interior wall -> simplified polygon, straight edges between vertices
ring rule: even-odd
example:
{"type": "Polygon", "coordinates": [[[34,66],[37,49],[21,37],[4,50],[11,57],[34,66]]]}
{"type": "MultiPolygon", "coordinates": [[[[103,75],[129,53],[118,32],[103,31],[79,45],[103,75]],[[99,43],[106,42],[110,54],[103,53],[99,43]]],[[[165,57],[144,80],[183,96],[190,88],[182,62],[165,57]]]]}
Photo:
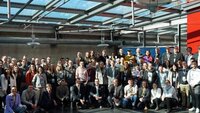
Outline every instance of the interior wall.
{"type": "Polygon", "coordinates": [[[193,51],[193,53],[196,53],[198,49],[199,46],[200,48],[200,20],[199,22],[200,18],[200,12],[196,12],[196,13],[189,14],[187,17],[188,21],[187,25],[188,29],[187,27],[187,34],[188,32],[187,37],[187,45],[188,47],[192,47],[193,51]]]}
{"type": "Polygon", "coordinates": [[[15,57],[18,59],[20,59],[25,55],[29,58],[35,57],[42,58],[44,57],[45,59],[48,55],[49,56],[51,57],[53,61],[57,61],[58,59],[62,57],[67,58],[74,59],[74,56],[75,58],[77,51],[82,52],[83,55],[85,55],[85,52],[88,51],[93,50],[96,52],[102,53],[100,52],[104,49],[106,49],[108,54],[114,51],[113,48],[106,47],[98,47],[94,45],[58,45],[54,46],[50,45],[40,45],[34,48],[32,48],[29,46],[21,44],[0,44],[1,52],[0,51],[0,56],[6,55],[7,56],[15,57]]]}

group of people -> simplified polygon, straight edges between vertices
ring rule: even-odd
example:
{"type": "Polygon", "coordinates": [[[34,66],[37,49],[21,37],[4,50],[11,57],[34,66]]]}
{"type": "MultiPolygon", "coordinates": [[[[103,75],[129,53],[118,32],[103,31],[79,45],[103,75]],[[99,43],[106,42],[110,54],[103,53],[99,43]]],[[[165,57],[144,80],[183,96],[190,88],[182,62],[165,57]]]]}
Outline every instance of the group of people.
{"type": "Polygon", "coordinates": [[[92,50],[87,52],[86,51],[84,57],[81,52],[78,52],[74,59],[66,58],[60,58],[57,63],[53,63],[51,57],[43,58],[31,58],[30,60],[25,56],[21,59],[16,59],[15,57],[3,56],[0,62],[0,108],[6,113],[44,112],[52,112],[52,109],[63,109],[67,108],[74,109],[94,107],[96,108],[109,107],[113,109],[117,107],[145,110],[152,109],[159,110],[165,108],[167,109],[167,113],[171,112],[173,108],[176,109],[180,107],[196,113],[200,113],[200,68],[199,70],[200,62],[200,48],[197,54],[192,54],[192,48],[188,47],[185,54],[179,52],[179,48],[175,47],[170,52],[170,48],[166,48],[166,52],[161,55],[159,48],[155,48],[155,54],[153,57],[148,49],[143,55],[138,47],[136,50],[136,54],[132,54],[132,50],[128,50],[126,55],[121,48],[117,54],[108,55],[104,49],[101,54],[96,53],[92,50]]]}

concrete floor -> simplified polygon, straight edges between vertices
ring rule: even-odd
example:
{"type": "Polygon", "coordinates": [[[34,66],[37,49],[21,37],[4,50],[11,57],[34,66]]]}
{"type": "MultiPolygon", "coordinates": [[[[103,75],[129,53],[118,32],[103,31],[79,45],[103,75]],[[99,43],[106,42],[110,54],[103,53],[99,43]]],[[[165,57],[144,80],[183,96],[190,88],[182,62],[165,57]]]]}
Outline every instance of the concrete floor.
{"type": "MultiPolygon", "coordinates": [[[[98,109],[100,108],[94,108],[96,109],[92,109],[76,110],[71,110],[67,109],[62,111],[63,110],[57,110],[53,113],[134,113],[132,112],[137,113],[143,113],[141,112],[148,113],[164,113],[166,112],[163,108],[163,110],[156,111],[152,109],[150,109],[147,111],[142,111],[127,109],[119,109],[121,108],[113,109],[114,110],[107,108],[98,109]]],[[[186,110],[174,110],[170,113],[188,113],[188,111],[186,110]]]]}

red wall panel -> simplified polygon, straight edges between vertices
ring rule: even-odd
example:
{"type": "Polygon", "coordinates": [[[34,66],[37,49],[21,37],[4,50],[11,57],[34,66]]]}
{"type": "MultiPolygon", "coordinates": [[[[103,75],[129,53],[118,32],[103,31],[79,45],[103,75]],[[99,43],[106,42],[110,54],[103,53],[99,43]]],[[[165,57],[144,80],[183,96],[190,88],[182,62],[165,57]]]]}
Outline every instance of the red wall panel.
{"type": "Polygon", "coordinates": [[[196,12],[196,13],[189,14],[187,17],[187,45],[188,47],[192,47],[193,49],[193,53],[196,53],[198,49],[199,46],[200,48],[200,12],[196,12]]]}

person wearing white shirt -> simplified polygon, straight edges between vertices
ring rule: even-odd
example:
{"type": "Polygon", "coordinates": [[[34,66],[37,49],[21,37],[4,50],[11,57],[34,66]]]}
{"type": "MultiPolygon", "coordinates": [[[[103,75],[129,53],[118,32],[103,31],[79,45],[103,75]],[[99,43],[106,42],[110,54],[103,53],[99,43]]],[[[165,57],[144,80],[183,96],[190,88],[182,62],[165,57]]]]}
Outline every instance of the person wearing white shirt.
{"type": "Polygon", "coordinates": [[[151,103],[150,107],[153,108],[155,105],[156,107],[155,109],[156,111],[159,110],[159,105],[161,102],[161,95],[162,93],[160,88],[157,87],[159,86],[155,83],[153,83],[153,89],[151,89],[151,103]]]}
{"type": "Polygon", "coordinates": [[[196,109],[196,113],[200,113],[200,109],[199,105],[200,107],[200,101],[199,103],[200,99],[200,95],[199,97],[200,93],[200,87],[199,89],[200,81],[200,69],[197,68],[197,61],[192,61],[191,65],[192,67],[193,68],[188,71],[187,80],[190,86],[191,90],[192,102],[193,106],[190,110],[189,108],[189,111],[195,111],[196,109]]]}
{"type": "Polygon", "coordinates": [[[127,84],[124,88],[124,97],[123,102],[123,106],[125,109],[130,102],[131,104],[134,109],[137,98],[137,96],[138,86],[136,84],[135,85],[133,79],[129,79],[128,82],[128,86],[127,84]]]}
{"type": "Polygon", "coordinates": [[[166,106],[167,108],[167,112],[165,113],[170,113],[172,111],[172,107],[173,107],[177,106],[178,102],[177,99],[178,101],[176,90],[175,89],[171,84],[169,80],[166,80],[165,84],[166,82],[166,85],[164,89],[163,88],[162,101],[163,101],[160,106],[162,107],[166,106]]]}

